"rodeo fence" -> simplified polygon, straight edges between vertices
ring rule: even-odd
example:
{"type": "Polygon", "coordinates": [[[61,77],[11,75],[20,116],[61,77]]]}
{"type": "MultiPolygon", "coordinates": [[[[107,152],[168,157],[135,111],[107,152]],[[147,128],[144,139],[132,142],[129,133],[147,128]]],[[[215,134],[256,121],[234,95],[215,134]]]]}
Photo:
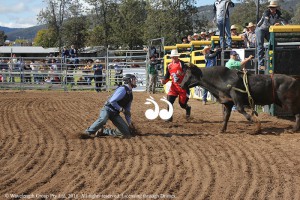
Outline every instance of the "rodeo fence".
{"type": "Polygon", "coordinates": [[[108,50],[106,57],[79,57],[73,58],[51,57],[0,57],[0,89],[8,89],[25,90],[29,89],[36,90],[62,90],[66,91],[75,90],[94,90],[99,91],[104,90],[109,91],[114,89],[119,86],[122,82],[123,75],[129,73],[134,74],[137,78],[137,88],[133,89],[136,91],[145,91],[147,84],[147,75],[146,71],[149,58],[147,52],[140,50],[108,50]],[[104,68],[102,70],[96,67],[100,65],[104,68]]]}

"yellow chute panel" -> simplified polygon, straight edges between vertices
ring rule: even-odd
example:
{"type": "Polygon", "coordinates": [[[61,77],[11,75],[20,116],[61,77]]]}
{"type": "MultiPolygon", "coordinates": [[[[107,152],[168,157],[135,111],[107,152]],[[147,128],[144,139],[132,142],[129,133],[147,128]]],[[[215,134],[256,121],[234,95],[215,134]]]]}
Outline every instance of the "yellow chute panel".
{"type": "Polygon", "coordinates": [[[164,46],[164,55],[172,53],[171,52],[171,50],[176,49],[178,48],[175,46],[164,46]]]}
{"type": "Polygon", "coordinates": [[[287,25],[283,26],[270,26],[269,31],[272,32],[300,32],[300,25],[287,25]]]}
{"type": "Polygon", "coordinates": [[[199,67],[205,67],[205,58],[203,54],[202,55],[202,50],[197,50],[199,51],[193,51],[192,54],[191,59],[191,63],[192,63],[199,67]]]}

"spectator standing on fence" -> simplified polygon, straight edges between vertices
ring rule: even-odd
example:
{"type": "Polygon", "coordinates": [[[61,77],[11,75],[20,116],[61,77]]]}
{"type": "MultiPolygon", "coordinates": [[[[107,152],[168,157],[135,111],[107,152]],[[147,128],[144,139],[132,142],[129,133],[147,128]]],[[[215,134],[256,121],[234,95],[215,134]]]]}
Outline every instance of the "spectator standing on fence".
{"type": "Polygon", "coordinates": [[[232,25],[230,29],[231,33],[231,36],[238,36],[239,35],[237,31],[237,27],[234,25],[232,25]]]}
{"type": "Polygon", "coordinates": [[[39,82],[38,73],[38,69],[39,71],[38,66],[33,59],[32,61],[31,59],[30,65],[31,71],[32,69],[33,77],[33,81],[34,83],[38,83],[39,82]]]}
{"type": "Polygon", "coordinates": [[[20,56],[18,60],[17,58],[16,70],[17,68],[21,82],[24,82],[25,81],[24,76],[24,70],[25,64],[21,57],[20,56]]]}
{"type": "Polygon", "coordinates": [[[154,95],[155,91],[157,82],[158,71],[157,70],[157,63],[156,58],[155,56],[151,56],[150,58],[150,62],[148,66],[149,82],[148,87],[148,91],[149,93],[153,93],[154,95]]]}
{"type": "Polygon", "coordinates": [[[6,70],[4,69],[2,69],[1,79],[3,79],[1,81],[3,82],[7,82],[6,77],[6,70]]]}
{"type": "Polygon", "coordinates": [[[187,37],[188,43],[191,43],[193,40],[191,35],[188,35],[187,37]]]}
{"type": "Polygon", "coordinates": [[[29,65],[27,64],[25,64],[24,67],[24,76],[25,82],[30,83],[32,81],[31,76],[31,69],[29,65]]]}
{"type": "MultiPolygon", "coordinates": [[[[187,103],[189,99],[189,91],[185,90],[186,89],[181,88],[179,84],[181,83],[184,77],[186,69],[187,66],[179,58],[180,55],[176,49],[172,50],[170,56],[172,60],[173,61],[169,64],[168,64],[166,73],[164,77],[161,81],[162,84],[166,84],[170,79],[170,77],[172,78],[172,82],[167,96],[168,101],[173,105],[177,97],[179,98],[179,103],[180,107],[186,110],[186,119],[190,118],[191,111],[191,107],[187,103]]],[[[173,118],[172,116],[171,118],[166,121],[172,122],[173,118]]]]}
{"type": "Polygon", "coordinates": [[[87,62],[87,63],[84,67],[82,71],[83,74],[87,74],[82,76],[84,77],[84,78],[88,84],[89,85],[91,85],[91,82],[93,78],[91,74],[90,73],[92,72],[93,64],[93,60],[91,59],[90,58],[87,62]]]}
{"type": "Polygon", "coordinates": [[[65,47],[63,47],[62,54],[61,54],[64,61],[65,63],[67,57],[68,59],[70,56],[69,50],[65,47]]]}
{"type": "MultiPolygon", "coordinates": [[[[188,38],[189,37],[185,36],[181,38],[182,44],[189,44],[190,42],[189,43],[188,38]]],[[[182,51],[190,51],[190,48],[182,48],[182,51]]],[[[155,58],[159,57],[158,54],[153,56],[157,57],[155,58]]],[[[151,56],[150,57],[151,59],[151,56]]]]}
{"type": "Polygon", "coordinates": [[[257,52],[258,60],[258,67],[261,71],[266,69],[264,55],[265,57],[264,46],[264,42],[265,38],[268,42],[270,38],[270,34],[269,29],[271,25],[275,25],[276,26],[281,24],[285,24],[285,23],[284,19],[280,16],[282,15],[278,7],[277,1],[271,1],[268,7],[268,8],[269,9],[264,12],[262,17],[258,23],[257,22],[257,27],[255,31],[256,37],[257,52]]]}
{"type": "Polygon", "coordinates": [[[79,63],[78,55],[78,51],[73,44],[72,46],[71,44],[71,49],[69,51],[70,56],[72,61],[75,65],[76,68],[79,63]]]}
{"type": "Polygon", "coordinates": [[[189,44],[189,42],[187,36],[185,36],[181,38],[182,44],[189,44]]]}
{"type": "Polygon", "coordinates": [[[199,34],[195,33],[194,33],[192,38],[194,42],[195,41],[198,41],[199,39],[199,34]]]}
{"type": "Polygon", "coordinates": [[[122,67],[120,65],[119,60],[114,60],[115,64],[114,62],[115,77],[115,85],[120,86],[122,85],[123,71],[122,67]]]}
{"type": "Polygon", "coordinates": [[[15,75],[13,73],[16,67],[17,63],[17,59],[15,54],[13,54],[13,55],[9,62],[8,61],[9,76],[9,82],[15,82],[15,75]]]}
{"type": "Polygon", "coordinates": [[[130,137],[132,133],[133,125],[131,118],[131,107],[133,96],[132,89],[136,87],[136,77],[131,74],[126,74],[123,78],[124,84],[116,89],[112,95],[107,101],[104,106],[101,110],[98,119],[89,127],[85,130],[84,135],[90,136],[93,135],[97,136],[110,135],[115,137],[126,138],[130,137]],[[118,129],[108,129],[103,127],[110,119],[117,128],[118,129]],[[124,113],[126,121],[120,116],[120,113],[124,113]]]}
{"type": "Polygon", "coordinates": [[[204,41],[206,41],[206,35],[207,37],[206,31],[205,33],[204,31],[200,33],[200,37],[199,40],[204,41]]]}
{"type": "Polygon", "coordinates": [[[206,38],[207,41],[211,41],[211,37],[215,35],[215,32],[213,30],[209,30],[206,38]]]}
{"type": "Polygon", "coordinates": [[[70,56],[71,58],[75,58],[77,54],[77,48],[76,50],[74,45],[71,45],[71,47],[69,51],[70,56]]]}
{"type": "Polygon", "coordinates": [[[244,41],[248,49],[249,48],[255,48],[256,42],[255,26],[252,22],[249,22],[248,26],[247,27],[248,31],[244,34],[244,41]]]}
{"type": "Polygon", "coordinates": [[[246,37],[248,36],[246,36],[248,32],[248,28],[246,27],[249,25],[246,25],[243,29],[242,33],[240,35],[243,41],[244,41],[243,46],[243,48],[246,48],[247,46],[247,41],[246,37]]]}
{"type": "Polygon", "coordinates": [[[54,69],[52,70],[56,71],[58,70],[57,62],[56,59],[52,58],[50,64],[50,69],[54,69]]]}
{"type": "MultiPolygon", "coordinates": [[[[217,58],[220,54],[221,50],[220,48],[216,49],[214,50],[216,51],[212,51],[210,46],[205,46],[202,52],[205,58],[205,67],[207,68],[218,65],[217,64],[217,58]]],[[[207,101],[208,90],[207,90],[203,88],[203,92],[202,101],[203,105],[206,105],[207,101]]]]}
{"type": "Polygon", "coordinates": [[[214,4],[214,8],[213,9],[215,14],[215,18],[220,35],[220,44],[221,48],[225,47],[226,49],[226,45],[223,44],[224,40],[223,35],[225,36],[226,34],[226,38],[227,48],[232,48],[231,45],[232,42],[230,30],[230,24],[229,7],[234,7],[234,3],[229,0],[216,0],[214,4]],[[225,29],[225,34],[224,32],[225,29]]]}
{"type": "Polygon", "coordinates": [[[93,67],[94,74],[95,88],[96,91],[99,92],[101,91],[102,84],[103,78],[103,65],[101,64],[99,59],[96,59],[95,64],[93,67]]]}

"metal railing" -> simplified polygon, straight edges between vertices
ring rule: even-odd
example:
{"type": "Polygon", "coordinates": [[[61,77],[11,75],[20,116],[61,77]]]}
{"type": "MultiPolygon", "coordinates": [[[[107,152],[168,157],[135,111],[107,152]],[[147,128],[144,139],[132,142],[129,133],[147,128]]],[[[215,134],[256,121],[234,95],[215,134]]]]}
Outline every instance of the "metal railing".
{"type": "Polygon", "coordinates": [[[134,90],[145,91],[146,89],[146,80],[147,52],[134,50],[134,51],[127,50],[119,51],[107,51],[107,57],[84,57],[72,58],[50,57],[0,57],[0,89],[8,89],[25,90],[29,89],[34,90],[63,90],[67,91],[72,90],[106,90],[110,91],[122,84],[122,76],[128,73],[136,74],[138,80],[138,87],[134,90]],[[99,60],[103,68],[102,74],[95,73],[95,68],[93,68],[96,60],[99,60]]]}

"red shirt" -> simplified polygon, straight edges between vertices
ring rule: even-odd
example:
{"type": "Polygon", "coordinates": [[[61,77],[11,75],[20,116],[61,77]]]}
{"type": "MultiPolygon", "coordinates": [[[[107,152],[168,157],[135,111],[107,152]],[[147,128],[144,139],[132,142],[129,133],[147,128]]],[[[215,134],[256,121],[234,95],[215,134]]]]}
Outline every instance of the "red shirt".
{"type": "Polygon", "coordinates": [[[184,67],[183,63],[179,60],[176,62],[173,61],[167,66],[168,70],[165,76],[166,83],[168,81],[170,76],[172,77],[172,83],[176,83],[179,84],[181,83],[183,79],[185,74],[184,73],[183,67],[184,67]],[[177,80],[176,78],[177,76],[177,80]]]}

